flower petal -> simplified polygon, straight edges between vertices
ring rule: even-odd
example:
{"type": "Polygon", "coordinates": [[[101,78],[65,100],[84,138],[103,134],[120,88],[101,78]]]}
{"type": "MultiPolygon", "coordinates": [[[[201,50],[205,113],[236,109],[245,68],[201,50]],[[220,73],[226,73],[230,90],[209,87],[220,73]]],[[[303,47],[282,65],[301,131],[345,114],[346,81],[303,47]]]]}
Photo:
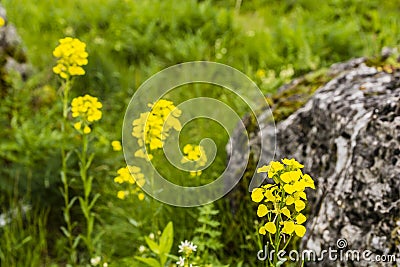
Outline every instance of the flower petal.
{"type": "Polygon", "coordinates": [[[261,173],[268,172],[270,168],[269,166],[265,165],[257,169],[257,173],[261,173]]]}
{"type": "Polygon", "coordinates": [[[260,226],[259,233],[259,234],[264,235],[266,234],[266,230],[264,226],[262,226],[261,228],[260,226]]]}
{"type": "Polygon", "coordinates": [[[251,197],[254,202],[258,203],[262,201],[264,197],[264,190],[261,188],[255,188],[252,192],[251,197]]]}
{"type": "Polygon", "coordinates": [[[291,218],[291,215],[289,209],[286,207],[285,207],[281,209],[281,213],[285,215],[286,217],[291,218]]]}
{"type": "Polygon", "coordinates": [[[274,223],[273,222],[269,222],[267,223],[266,223],[264,227],[265,227],[265,228],[269,233],[274,234],[276,233],[276,227],[274,223]]]}
{"type": "Polygon", "coordinates": [[[296,220],[297,224],[303,224],[306,220],[306,216],[305,216],[301,213],[300,213],[296,216],[296,220]]]}
{"type": "Polygon", "coordinates": [[[304,209],[306,205],[305,204],[302,200],[296,200],[295,203],[295,208],[297,212],[298,210],[298,212],[304,209]]]}
{"type": "Polygon", "coordinates": [[[283,226],[282,232],[287,234],[291,234],[293,233],[295,229],[295,225],[293,221],[285,221],[284,223],[283,221],[284,228],[283,226]]]}
{"type": "Polygon", "coordinates": [[[297,236],[302,237],[304,236],[306,232],[306,228],[302,225],[295,225],[294,230],[297,236]]]}
{"type": "Polygon", "coordinates": [[[261,204],[258,206],[257,215],[259,217],[263,217],[269,212],[267,206],[263,204],[261,204]]]}

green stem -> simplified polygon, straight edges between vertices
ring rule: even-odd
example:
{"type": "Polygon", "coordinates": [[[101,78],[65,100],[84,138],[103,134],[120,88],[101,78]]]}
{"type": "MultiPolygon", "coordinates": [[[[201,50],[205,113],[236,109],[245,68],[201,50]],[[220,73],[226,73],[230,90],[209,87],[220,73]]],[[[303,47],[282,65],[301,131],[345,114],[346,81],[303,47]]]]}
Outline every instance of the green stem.
{"type": "Polygon", "coordinates": [[[93,255],[94,249],[92,240],[92,236],[94,220],[94,216],[91,211],[90,202],[90,196],[92,184],[92,180],[88,176],[88,162],[87,158],[88,154],[88,145],[89,141],[88,138],[88,134],[83,134],[82,139],[82,148],[80,158],[80,173],[81,179],[83,186],[84,191],[84,195],[81,201],[81,208],[84,214],[86,221],[86,236],[85,238],[88,251],[91,257],[93,255]]]}
{"type": "MultiPolygon", "coordinates": [[[[158,211],[159,205],[156,199],[152,198],[150,198],[151,208],[153,216],[152,221],[153,234],[157,232],[159,228],[158,221],[158,216],[156,215],[158,211]]],[[[154,173],[153,171],[150,177],[151,187],[151,188],[153,195],[155,191],[154,182],[154,173]]]]}
{"type": "Polygon", "coordinates": [[[275,223],[276,227],[277,230],[275,234],[275,238],[273,246],[274,250],[275,250],[273,262],[273,266],[275,267],[278,261],[278,254],[280,242],[280,223],[281,217],[280,213],[277,217],[276,224],[275,223]]]}
{"type": "Polygon", "coordinates": [[[64,199],[64,218],[66,225],[68,243],[70,255],[70,263],[75,264],[76,262],[76,252],[74,246],[74,240],[72,233],[73,229],[73,225],[70,214],[71,204],[70,206],[69,191],[69,183],[67,173],[68,168],[67,165],[67,156],[65,140],[68,111],[69,92],[71,88],[72,83],[70,79],[67,79],[63,85],[62,92],[62,100],[63,106],[61,126],[62,139],[63,139],[61,146],[61,159],[62,163],[61,172],[61,180],[63,184],[63,190],[62,194],[64,199]]]}
{"type": "Polygon", "coordinates": [[[284,246],[282,250],[283,250],[287,247],[290,242],[291,238],[292,240],[293,235],[292,233],[284,246]]]}

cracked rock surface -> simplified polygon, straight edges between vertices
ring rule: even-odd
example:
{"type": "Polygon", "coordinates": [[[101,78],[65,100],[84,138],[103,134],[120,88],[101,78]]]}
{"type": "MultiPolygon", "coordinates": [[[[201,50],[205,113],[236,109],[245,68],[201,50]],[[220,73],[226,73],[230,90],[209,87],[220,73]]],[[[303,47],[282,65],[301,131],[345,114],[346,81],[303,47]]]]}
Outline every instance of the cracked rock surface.
{"type": "MultiPolygon", "coordinates": [[[[332,66],[330,71],[337,74],[332,80],[320,87],[305,105],[287,118],[276,125],[276,146],[275,159],[294,157],[305,165],[304,170],[312,176],[316,182],[317,190],[309,192],[309,218],[306,226],[308,230],[302,241],[301,249],[312,249],[318,253],[327,248],[337,249],[337,240],[346,238],[347,244],[344,249],[363,251],[367,250],[371,251],[370,258],[374,259],[376,255],[396,254],[397,262],[386,263],[370,262],[364,260],[343,262],[337,261],[329,261],[325,256],[325,261],[305,264],[308,266],[396,266],[400,266],[400,69],[389,73],[365,65],[365,59],[361,58],[332,66]]],[[[271,156],[270,146],[260,147],[261,138],[271,140],[271,127],[260,124],[259,132],[250,134],[251,151],[263,151],[271,156]]],[[[230,141],[234,156],[231,160],[240,162],[240,143],[235,134],[230,141]]]]}

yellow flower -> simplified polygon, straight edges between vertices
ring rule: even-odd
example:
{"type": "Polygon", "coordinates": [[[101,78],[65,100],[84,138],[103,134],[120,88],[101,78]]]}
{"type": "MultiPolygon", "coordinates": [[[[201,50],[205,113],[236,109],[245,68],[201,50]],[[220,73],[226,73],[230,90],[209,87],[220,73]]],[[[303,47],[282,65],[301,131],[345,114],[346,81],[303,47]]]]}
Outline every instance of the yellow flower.
{"type": "Polygon", "coordinates": [[[305,166],[301,164],[294,159],[289,159],[285,158],[281,161],[286,165],[289,166],[295,169],[303,168],[305,166]]]}
{"type": "Polygon", "coordinates": [[[114,178],[114,182],[120,183],[120,184],[125,182],[131,184],[135,184],[136,182],[139,186],[143,186],[145,181],[144,179],[144,175],[140,172],[142,170],[138,167],[134,166],[128,166],[126,167],[121,168],[117,171],[118,175],[118,176],[114,178]]]}
{"type": "Polygon", "coordinates": [[[123,198],[124,200],[127,194],[125,191],[119,191],[118,190],[117,195],[118,198],[123,200],[123,198]]]}
{"type": "Polygon", "coordinates": [[[182,159],[181,158],[181,163],[185,164],[186,163],[192,163],[193,167],[194,170],[190,171],[190,175],[193,177],[202,175],[202,171],[198,169],[206,165],[207,161],[207,157],[205,151],[203,147],[199,145],[196,145],[186,144],[183,149],[184,155],[182,159]]]}
{"type": "Polygon", "coordinates": [[[145,183],[144,174],[142,173],[140,168],[136,166],[127,166],[121,168],[117,170],[118,176],[114,178],[114,182],[121,184],[126,183],[130,186],[134,185],[133,190],[129,191],[118,191],[117,196],[117,197],[122,199],[124,198],[118,197],[124,194],[123,197],[124,197],[130,194],[137,194],[137,196],[139,200],[143,200],[145,196],[143,192],[141,191],[141,187],[143,187],[145,183]]]}
{"type": "Polygon", "coordinates": [[[102,106],[101,102],[98,101],[97,97],[93,97],[87,94],[86,95],[82,97],[82,96],[77,97],[72,100],[71,105],[72,117],[77,118],[75,117],[79,117],[82,119],[87,121],[88,122],[92,122],[100,120],[102,116],[102,112],[99,110],[103,107],[102,106]]]}
{"type": "Polygon", "coordinates": [[[289,209],[287,207],[283,207],[281,210],[281,213],[285,215],[286,217],[291,218],[291,215],[289,209]]]}
{"type": "Polygon", "coordinates": [[[77,122],[73,125],[75,129],[79,131],[80,129],[81,131],[82,123],[83,122],[77,122]]]}
{"type": "Polygon", "coordinates": [[[284,223],[283,221],[284,228],[283,226],[282,232],[291,235],[294,231],[298,237],[303,237],[306,231],[306,228],[302,225],[298,225],[296,224],[292,221],[285,221],[284,223]]]}
{"type": "Polygon", "coordinates": [[[83,133],[88,135],[91,131],[91,128],[88,126],[93,122],[101,119],[102,115],[101,111],[102,105],[96,98],[86,94],[84,97],[80,96],[73,99],[71,103],[72,118],[77,118],[80,120],[74,124],[74,128],[79,131],[83,128],[83,133]]]}
{"type": "Polygon", "coordinates": [[[114,151],[121,151],[122,149],[121,142],[116,140],[114,141],[112,141],[111,144],[114,151]]]}
{"type": "Polygon", "coordinates": [[[266,74],[265,70],[261,69],[258,69],[256,73],[256,77],[260,79],[265,78],[266,74]]]}
{"type": "Polygon", "coordinates": [[[268,172],[268,177],[273,179],[273,183],[269,183],[253,190],[251,196],[252,200],[258,203],[263,201],[267,204],[262,203],[258,206],[257,213],[257,217],[264,217],[268,215],[269,222],[259,228],[259,233],[265,235],[267,232],[271,234],[275,233],[279,230],[280,233],[291,235],[294,233],[299,237],[303,237],[306,233],[306,229],[302,224],[308,219],[300,212],[305,209],[307,197],[304,191],[306,187],[315,188],[313,179],[307,174],[303,174],[301,170],[304,166],[294,159],[285,159],[281,162],[273,161],[268,165],[258,168],[257,172],[268,172]],[[279,225],[274,224],[278,218],[279,225]]]}
{"type": "Polygon", "coordinates": [[[267,206],[263,204],[261,204],[258,206],[257,215],[259,217],[264,217],[269,212],[267,206]]]}
{"type": "Polygon", "coordinates": [[[301,172],[297,171],[290,171],[288,172],[282,173],[280,177],[283,182],[288,183],[298,181],[301,175],[301,172]]]}
{"type": "Polygon", "coordinates": [[[273,193],[276,189],[276,187],[268,189],[267,189],[264,194],[268,201],[275,202],[277,198],[276,197],[273,193]]]}
{"type": "Polygon", "coordinates": [[[309,188],[315,189],[314,181],[313,180],[310,176],[311,175],[305,174],[303,177],[304,182],[306,187],[311,187],[309,188]]]}
{"type": "Polygon", "coordinates": [[[260,227],[259,232],[260,234],[265,235],[267,231],[268,232],[271,234],[275,234],[277,229],[276,228],[275,224],[272,222],[267,222],[264,226],[260,227]]]}
{"type": "Polygon", "coordinates": [[[147,159],[145,160],[150,161],[153,157],[153,155],[146,153],[148,152],[143,150],[145,149],[140,149],[136,151],[134,155],[135,157],[140,158],[147,159]]]}
{"type": "Polygon", "coordinates": [[[269,178],[273,178],[274,175],[278,172],[284,169],[284,167],[281,163],[276,161],[272,161],[269,165],[260,167],[257,171],[258,173],[263,172],[268,172],[268,176],[269,178]]]}
{"type": "Polygon", "coordinates": [[[132,132],[132,136],[138,139],[138,145],[143,148],[145,145],[149,145],[150,150],[158,149],[163,147],[164,141],[168,136],[171,129],[175,129],[177,131],[181,130],[181,126],[180,122],[177,118],[181,115],[181,111],[173,105],[174,104],[170,101],[162,99],[153,104],[148,105],[152,108],[150,112],[141,113],[140,117],[132,122],[133,127],[132,132]]]}
{"type": "Polygon", "coordinates": [[[88,62],[87,58],[88,54],[85,50],[86,44],[75,38],[67,37],[59,40],[60,44],[54,49],[53,54],[57,59],[57,65],[53,68],[53,72],[59,75],[62,79],[67,79],[72,76],[82,75],[86,74],[82,66],[86,65],[88,62]]]}
{"type": "Polygon", "coordinates": [[[297,192],[292,195],[288,196],[286,199],[286,205],[290,205],[294,203],[296,201],[300,200],[301,198],[305,200],[307,200],[306,195],[306,193],[304,192],[297,192]]]}
{"type": "Polygon", "coordinates": [[[287,234],[291,234],[295,231],[294,230],[295,225],[293,221],[287,221],[283,222],[283,227],[282,232],[287,234]]]}
{"type": "Polygon", "coordinates": [[[305,204],[302,200],[296,200],[295,203],[295,210],[299,212],[300,211],[304,209],[306,205],[305,204]]]}
{"type": "Polygon", "coordinates": [[[85,126],[83,130],[84,134],[89,134],[91,132],[91,128],[89,126],[85,126]]]}
{"type": "Polygon", "coordinates": [[[269,233],[274,234],[276,233],[276,227],[274,223],[272,222],[267,222],[264,227],[265,227],[265,228],[269,233]]]}
{"type": "Polygon", "coordinates": [[[196,171],[191,171],[189,172],[191,177],[193,177],[200,176],[202,173],[202,171],[200,170],[196,171]]]}
{"type": "Polygon", "coordinates": [[[141,201],[143,201],[145,197],[145,194],[143,193],[139,193],[138,195],[138,199],[141,201]]]}
{"type": "Polygon", "coordinates": [[[4,18],[0,16],[0,28],[4,26],[5,24],[6,23],[4,18]]]}
{"type": "Polygon", "coordinates": [[[264,189],[260,188],[255,188],[252,192],[251,197],[254,202],[258,203],[262,201],[264,197],[264,189]]]}
{"type": "Polygon", "coordinates": [[[265,165],[257,169],[257,173],[260,173],[269,172],[267,171],[271,168],[270,167],[269,165],[265,165]]]}
{"type": "Polygon", "coordinates": [[[304,215],[300,213],[296,216],[296,220],[297,224],[303,224],[306,220],[306,216],[304,216],[304,215]]]}
{"type": "Polygon", "coordinates": [[[266,231],[265,226],[263,226],[259,228],[259,234],[264,235],[266,234],[266,231]]]}
{"type": "Polygon", "coordinates": [[[284,169],[284,167],[281,163],[276,161],[272,161],[270,164],[270,165],[274,172],[277,172],[284,169]]]}
{"type": "Polygon", "coordinates": [[[301,170],[297,169],[299,170],[293,171],[291,171],[283,173],[280,177],[283,182],[286,183],[283,187],[286,193],[291,194],[298,192],[304,191],[305,188],[307,184],[304,179],[303,179],[301,170]]]}

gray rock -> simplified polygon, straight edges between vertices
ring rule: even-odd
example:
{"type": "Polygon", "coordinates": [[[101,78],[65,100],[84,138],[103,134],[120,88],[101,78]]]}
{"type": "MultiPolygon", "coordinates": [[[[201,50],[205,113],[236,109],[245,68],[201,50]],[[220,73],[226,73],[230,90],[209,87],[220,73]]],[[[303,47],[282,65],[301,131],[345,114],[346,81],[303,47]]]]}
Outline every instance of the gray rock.
{"type": "Polygon", "coordinates": [[[0,15],[6,22],[5,26],[0,27],[0,72],[1,76],[0,81],[0,86],[3,88],[2,93],[4,94],[8,85],[7,84],[6,77],[9,72],[14,71],[19,72],[24,79],[27,76],[30,70],[29,66],[26,62],[26,54],[23,48],[21,39],[18,34],[15,27],[10,23],[8,21],[6,15],[6,11],[0,3],[0,15]]]}
{"type": "MultiPolygon", "coordinates": [[[[305,105],[287,118],[276,125],[277,141],[276,159],[294,157],[305,165],[305,171],[313,177],[318,190],[308,192],[310,209],[306,235],[302,240],[301,248],[314,250],[319,252],[330,247],[337,250],[337,240],[346,238],[347,244],[346,249],[362,251],[370,250],[372,259],[376,255],[395,255],[398,267],[400,263],[400,118],[400,69],[396,70],[392,73],[387,73],[366,65],[362,58],[331,66],[330,72],[336,75],[332,80],[320,87],[305,105]]],[[[343,262],[328,261],[325,257],[325,261],[305,264],[309,266],[397,266],[394,262],[389,263],[361,261],[343,262]]],[[[261,124],[257,134],[251,134],[252,151],[259,155],[258,151],[265,149],[271,154],[270,147],[260,148],[260,138],[271,138],[271,130],[261,124]]],[[[234,135],[229,143],[234,144],[232,160],[240,159],[240,141],[234,135]]]]}

